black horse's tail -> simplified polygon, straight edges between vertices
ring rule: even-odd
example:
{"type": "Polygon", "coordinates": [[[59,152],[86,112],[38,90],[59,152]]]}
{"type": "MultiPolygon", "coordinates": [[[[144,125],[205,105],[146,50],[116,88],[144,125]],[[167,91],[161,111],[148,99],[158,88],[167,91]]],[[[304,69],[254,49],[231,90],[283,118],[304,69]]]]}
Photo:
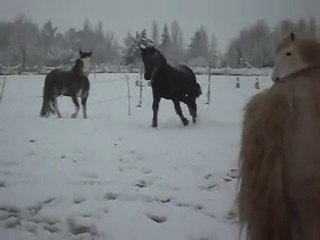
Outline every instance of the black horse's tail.
{"type": "Polygon", "coordinates": [[[196,82],[196,90],[195,95],[197,99],[202,93],[202,90],[200,84],[196,82]]]}
{"type": "Polygon", "coordinates": [[[51,114],[55,112],[54,111],[52,107],[52,96],[49,84],[49,80],[48,75],[45,80],[45,83],[43,89],[43,100],[42,107],[40,112],[40,116],[43,117],[47,117],[51,114]]]}

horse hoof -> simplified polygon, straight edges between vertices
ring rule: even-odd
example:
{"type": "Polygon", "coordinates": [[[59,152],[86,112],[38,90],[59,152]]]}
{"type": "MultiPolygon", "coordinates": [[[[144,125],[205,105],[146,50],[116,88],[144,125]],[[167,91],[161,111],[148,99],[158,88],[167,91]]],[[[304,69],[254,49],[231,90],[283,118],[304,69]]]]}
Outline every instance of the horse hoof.
{"type": "Polygon", "coordinates": [[[156,124],[152,124],[151,127],[153,128],[157,128],[159,126],[156,124]]]}
{"type": "Polygon", "coordinates": [[[192,120],[193,124],[197,123],[196,122],[196,119],[195,118],[192,120]]]}
{"type": "Polygon", "coordinates": [[[188,119],[184,118],[186,119],[183,119],[183,125],[186,126],[187,126],[189,122],[188,119]]]}
{"type": "Polygon", "coordinates": [[[76,119],[77,117],[77,115],[76,114],[72,114],[71,117],[72,118],[76,119]]]}

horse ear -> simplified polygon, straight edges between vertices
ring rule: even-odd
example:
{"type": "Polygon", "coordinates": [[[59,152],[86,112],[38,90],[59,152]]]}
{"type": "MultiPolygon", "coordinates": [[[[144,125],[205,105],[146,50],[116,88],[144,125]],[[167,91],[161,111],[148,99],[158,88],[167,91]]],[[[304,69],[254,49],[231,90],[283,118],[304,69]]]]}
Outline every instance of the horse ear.
{"type": "Polygon", "coordinates": [[[296,36],[294,32],[291,32],[290,34],[290,38],[291,42],[294,42],[296,38],[296,36]]]}
{"type": "Polygon", "coordinates": [[[83,56],[83,54],[82,50],[79,50],[80,57],[82,54],[83,56]]]}
{"type": "Polygon", "coordinates": [[[142,44],[141,43],[140,48],[142,51],[146,49],[146,45],[142,44]]]}

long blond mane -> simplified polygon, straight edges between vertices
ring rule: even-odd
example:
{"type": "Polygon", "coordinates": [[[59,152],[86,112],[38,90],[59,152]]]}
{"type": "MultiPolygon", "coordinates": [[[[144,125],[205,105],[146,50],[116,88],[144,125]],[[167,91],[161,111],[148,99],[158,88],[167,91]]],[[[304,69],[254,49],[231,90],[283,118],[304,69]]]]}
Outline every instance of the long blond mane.
{"type": "MultiPolygon", "coordinates": [[[[299,240],[320,239],[320,176],[319,172],[320,160],[320,151],[319,147],[320,137],[320,69],[316,68],[310,68],[299,75],[291,76],[276,84],[271,88],[253,97],[246,106],[242,132],[240,158],[240,181],[238,198],[239,202],[239,214],[241,226],[245,228],[247,233],[247,240],[299,240]]],[[[299,44],[302,49],[307,49],[314,43],[303,42],[299,44]]],[[[304,55],[308,61],[313,61],[314,57],[309,52],[305,50],[304,55]]]]}

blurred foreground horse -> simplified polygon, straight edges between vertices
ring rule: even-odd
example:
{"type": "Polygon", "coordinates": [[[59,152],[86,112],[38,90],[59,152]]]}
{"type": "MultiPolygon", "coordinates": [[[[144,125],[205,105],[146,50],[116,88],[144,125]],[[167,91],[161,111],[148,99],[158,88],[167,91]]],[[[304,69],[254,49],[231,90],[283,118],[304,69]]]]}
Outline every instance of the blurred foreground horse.
{"type": "Polygon", "coordinates": [[[238,196],[240,221],[242,229],[246,229],[247,238],[251,240],[320,240],[320,234],[320,43],[311,39],[299,39],[293,33],[282,41],[277,50],[276,61],[272,78],[276,83],[269,89],[253,97],[246,106],[243,125],[240,156],[240,187],[238,196]]]}

